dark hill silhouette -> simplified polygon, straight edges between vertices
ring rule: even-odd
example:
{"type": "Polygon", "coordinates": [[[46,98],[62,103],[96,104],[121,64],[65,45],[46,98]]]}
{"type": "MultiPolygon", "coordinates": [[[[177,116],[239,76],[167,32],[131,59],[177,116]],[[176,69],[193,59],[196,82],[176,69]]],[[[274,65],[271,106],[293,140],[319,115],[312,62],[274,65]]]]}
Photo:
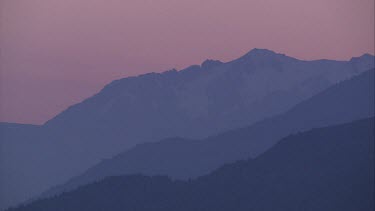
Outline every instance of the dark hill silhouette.
{"type": "Polygon", "coordinates": [[[299,104],[284,114],[262,121],[251,126],[227,132],[201,140],[190,140],[179,138],[172,138],[155,143],[140,144],[133,148],[110,159],[106,160],[91,168],[82,175],[71,179],[68,183],[53,188],[42,195],[42,197],[50,196],[64,191],[71,190],[81,185],[96,181],[107,176],[141,173],[147,175],[167,175],[173,178],[184,179],[200,176],[206,174],[225,163],[257,156],[272,146],[280,139],[290,134],[318,127],[332,125],[351,121],[373,116],[375,107],[374,70],[370,70],[349,80],[340,83],[299,104]]]}
{"type": "Polygon", "coordinates": [[[110,177],[98,182],[81,187],[75,190],[56,197],[36,201],[30,204],[8,211],[33,211],[56,210],[83,211],[108,210],[115,211],[119,210],[156,211],[162,210],[189,211],[211,210],[222,211],[235,210],[272,211],[276,210],[295,211],[303,210],[308,211],[372,211],[374,207],[374,118],[370,118],[340,125],[316,129],[306,132],[288,136],[266,152],[255,159],[228,164],[210,174],[188,182],[174,181],[166,177],[158,176],[150,177],[137,175],[110,177]]]}
{"type": "Polygon", "coordinates": [[[195,65],[180,71],[173,70],[161,73],[152,73],[113,81],[97,94],[67,109],[43,125],[41,131],[22,134],[22,141],[14,138],[10,141],[5,140],[2,146],[5,151],[11,152],[4,155],[7,162],[0,166],[0,173],[5,174],[3,183],[7,184],[6,190],[12,194],[0,195],[0,205],[9,204],[9,200],[18,201],[34,196],[55,185],[65,182],[70,178],[81,174],[90,167],[140,143],[156,141],[170,137],[183,137],[187,139],[201,139],[219,132],[250,125],[260,120],[285,112],[290,108],[338,82],[352,77],[374,67],[374,56],[366,55],[347,61],[333,61],[329,60],[303,61],[263,49],[255,49],[240,58],[226,63],[208,60],[201,65],[195,65]],[[27,149],[18,146],[24,142],[29,143],[27,149]]]}

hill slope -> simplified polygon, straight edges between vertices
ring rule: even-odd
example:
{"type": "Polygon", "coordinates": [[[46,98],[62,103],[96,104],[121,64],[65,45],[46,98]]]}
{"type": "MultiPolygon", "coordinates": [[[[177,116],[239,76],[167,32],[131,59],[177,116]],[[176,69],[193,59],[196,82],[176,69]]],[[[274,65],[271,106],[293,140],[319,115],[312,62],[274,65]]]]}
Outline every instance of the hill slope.
{"type": "Polygon", "coordinates": [[[64,191],[71,190],[81,185],[96,181],[107,176],[141,173],[147,175],[167,175],[179,179],[185,179],[204,175],[226,163],[257,156],[272,146],[280,139],[290,134],[314,128],[347,122],[373,116],[375,107],[374,70],[370,70],[349,80],[340,83],[299,104],[284,114],[262,121],[251,126],[227,132],[198,141],[179,138],[171,138],[155,143],[141,144],[110,159],[103,161],[99,164],[92,167],[82,175],[71,179],[68,183],[53,188],[42,195],[42,197],[50,196],[64,191]]]}
{"type": "Polygon", "coordinates": [[[135,77],[124,78],[113,82],[108,85],[99,93],[81,103],[74,105],[47,122],[44,126],[60,136],[72,138],[79,134],[79,141],[87,144],[98,145],[102,151],[107,150],[107,155],[135,144],[176,136],[195,139],[200,138],[230,129],[246,126],[268,117],[285,112],[293,106],[338,82],[350,78],[374,67],[374,56],[366,55],[347,61],[333,61],[327,60],[303,61],[267,50],[261,49],[255,49],[238,59],[225,63],[218,61],[207,60],[200,65],[195,65],[180,71],[173,70],[162,73],[151,73],[135,77]],[[103,137],[112,143],[108,145],[102,143],[103,137]]]}
{"type": "Polygon", "coordinates": [[[310,131],[289,136],[285,138],[272,148],[255,159],[226,165],[210,174],[188,182],[173,181],[166,177],[125,176],[121,177],[110,177],[103,180],[53,198],[40,200],[14,210],[19,211],[68,210],[72,211],[119,210],[177,210],[182,211],[219,210],[261,210],[265,211],[269,210],[344,211],[370,211],[374,209],[374,121],[374,117],[346,124],[316,129],[310,131]]]}
{"type": "Polygon", "coordinates": [[[208,60],[200,65],[195,65],[180,71],[173,70],[161,73],[152,73],[134,77],[129,77],[112,82],[97,94],[69,108],[42,126],[42,132],[22,134],[22,140],[4,141],[2,148],[7,152],[4,165],[0,167],[0,171],[5,174],[3,183],[7,184],[7,192],[13,192],[12,196],[7,194],[0,196],[0,205],[7,204],[9,200],[18,201],[34,196],[54,185],[62,183],[104,159],[109,158],[139,143],[157,141],[165,138],[178,136],[190,139],[202,138],[223,131],[249,125],[257,121],[283,112],[304,100],[340,81],[350,78],[374,67],[374,56],[366,55],[346,61],[319,60],[315,61],[303,61],[267,50],[255,49],[240,58],[226,63],[208,60]],[[27,149],[18,146],[24,142],[29,143],[27,149]]]}

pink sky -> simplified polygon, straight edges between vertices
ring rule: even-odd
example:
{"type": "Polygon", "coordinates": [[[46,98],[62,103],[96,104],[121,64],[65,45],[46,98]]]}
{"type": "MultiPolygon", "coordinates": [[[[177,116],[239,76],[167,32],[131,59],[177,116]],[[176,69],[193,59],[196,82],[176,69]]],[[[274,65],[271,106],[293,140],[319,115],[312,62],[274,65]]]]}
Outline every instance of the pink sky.
{"type": "Polygon", "coordinates": [[[0,121],[41,124],[69,106],[95,93],[104,85],[114,79],[152,71],[157,72],[173,68],[181,69],[192,64],[198,64],[208,58],[226,61],[236,58],[253,48],[266,48],[298,58],[310,60],[322,58],[344,60],[367,53],[374,54],[374,0],[368,0],[178,0],[1,0],[0,63],[0,121]]]}

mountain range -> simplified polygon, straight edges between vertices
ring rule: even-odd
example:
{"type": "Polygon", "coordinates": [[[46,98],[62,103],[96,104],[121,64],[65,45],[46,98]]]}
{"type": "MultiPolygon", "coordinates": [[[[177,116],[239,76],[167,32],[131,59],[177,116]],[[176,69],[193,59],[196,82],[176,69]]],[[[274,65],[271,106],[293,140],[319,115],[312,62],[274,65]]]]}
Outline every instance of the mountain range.
{"type": "Polygon", "coordinates": [[[297,211],[303,210],[310,211],[369,211],[374,209],[374,121],[374,117],[345,124],[315,129],[286,137],[266,152],[257,158],[226,165],[211,173],[193,180],[186,181],[174,180],[164,176],[155,176],[151,177],[138,175],[110,177],[105,179],[79,188],[52,198],[38,200],[32,203],[8,211],[34,211],[67,210],[73,211],[90,210],[110,210],[115,211],[120,210],[155,211],[164,210],[189,211],[212,210],[223,211],[232,210],[243,211],[247,210],[262,211],[274,210],[297,211]]]}
{"type": "Polygon", "coordinates": [[[82,175],[71,179],[68,183],[53,188],[41,196],[44,197],[50,196],[74,189],[79,186],[97,181],[105,177],[130,174],[157,175],[167,175],[174,179],[189,179],[209,173],[224,164],[238,160],[256,157],[275,144],[280,139],[290,134],[304,131],[313,128],[337,124],[374,116],[375,100],[374,80],[375,76],[373,69],[331,87],[294,107],[285,113],[259,122],[250,126],[226,132],[200,140],[191,140],[180,138],[170,138],[159,142],[140,144],[129,150],[119,154],[112,159],[108,159],[92,167],[82,175]]]}
{"type": "MultiPolygon", "coordinates": [[[[182,137],[177,145],[190,139],[198,146],[202,145],[198,139],[216,140],[215,134],[220,134],[216,144],[210,144],[202,148],[202,153],[213,152],[207,162],[190,168],[186,173],[180,171],[169,175],[179,178],[188,178],[201,175],[228,161],[256,156],[271,146],[281,137],[297,130],[287,129],[274,137],[251,141],[247,144],[254,150],[250,152],[240,144],[227,148],[226,137],[222,132],[255,124],[254,128],[261,127],[259,122],[283,113],[340,82],[361,74],[374,67],[374,56],[366,54],[348,61],[319,60],[313,61],[304,61],[263,49],[254,49],[242,57],[226,63],[208,59],[200,65],[195,65],[179,71],[173,70],[160,73],[152,73],[113,81],[92,97],[70,107],[41,126],[0,124],[1,139],[0,146],[0,186],[0,208],[21,202],[85,172],[88,168],[100,163],[99,166],[117,159],[123,160],[123,154],[118,154],[125,151],[126,157],[132,152],[147,156],[140,160],[153,156],[154,145],[150,144],[169,137],[182,137]],[[150,152],[137,153],[139,149],[146,149],[151,148],[150,152]]],[[[119,169],[119,173],[147,172],[154,173],[171,171],[169,164],[154,169],[140,161],[138,165],[119,169]]],[[[341,117],[334,116],[328,123],[334,123],[364,116],[367,111],[359,109],[341,117]]],[[[317,120],[316,124],[309,124],[299,129],[308,129],[326,122],[317,120]]],[[[169,141],[173,146],[176,139],[171,138],[163,143],[169,146],[169,141]]],[[[248,138],[235,143],[248,142],[248,138]]],[[[336,104],[336,109],[340,109],[342,104],[336,104]]],[[[133,159],[141,159],[137,156],[129,156],[133,159]]],[[[262,135],[250,135],[258,138],[262,135]]],[[[287,127],[288,123],[280,124],[287,127]]],[[[188,156],[181,155],[182,159],[188,156]]]]}

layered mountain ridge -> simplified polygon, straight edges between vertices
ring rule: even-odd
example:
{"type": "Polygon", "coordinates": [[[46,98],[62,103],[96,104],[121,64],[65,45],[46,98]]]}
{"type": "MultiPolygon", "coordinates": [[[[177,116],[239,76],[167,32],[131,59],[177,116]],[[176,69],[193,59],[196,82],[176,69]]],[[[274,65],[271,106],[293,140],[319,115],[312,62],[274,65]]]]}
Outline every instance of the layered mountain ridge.
{"type": "Polygon", "coordinates": [[[242,159],[254,158],[274,145],[280,139],[290,134],[300,132],[314,128],[338,124],[369,117],[375,115],[375,91],[374,84],[375,74],[374,69],[337,84],[305,101],[297,105],[285,113],[259,122],[254,125],[222,133],[200,140],[190,140],[182,138],[170,138],[154,143],[141,144],[110,159],[105,160],[91,168],[83,174],[72,179],[67,183],[53,188],[42,195],[44,197],[55,195],[101,179],[108,176],[114,176],[130,174],[159,175],[167,175],[174,179],[191,179],[208,173],[224,164],[242,159]]]}
{"type": "Polygon", "coordinates": [[[366,55],[350,61],[333,61],[327,60],[303,61],[266,50],[253,50],[241,58],[228,62],[209,61],[197,66],[192,66],[183,70],[149,74],[117,80],[109,84],[97,94],[67,109],[37,129],[28,131],[17,131],[1,130],[1,162],[0,170],[2,178],[0,182],[3,187],[0,191],[0,205],[7,206],[35,196],[39,193],[82,173],[88,168],[104,159],[109,158],[140,143],[153,142],[170,137],[183,137],[187,139],[200,139],[224,131],[247,126],[259,121],[283,113],[303,101],[339,82],[357,75],[374,67],[374,57],[366,55]]]}
{"type": "Polygon", "coordinates": [[[310,211],[316,210],[329,211],[346,211],[359,210],[368,211],[374,209],[374,173],[372,169],[374,165],[374,117],[349,123],[324,128],[320,128],[286,137],[269,150],[257,158],[226,165],[207,175],[187,182],[179,181],[173,181],[167,177],[158,176],[150,177],[138,175],[110,177],[79,188],[71,192],[64,193],[58,196],[33,202],[8,211],[61,210],[79,211],[86,210],[94,211],[99,210],[152,210],[156,211],[163,210],[189,211],[210,210],[238,210],[271,211],[275,210],[310,211]]]}

